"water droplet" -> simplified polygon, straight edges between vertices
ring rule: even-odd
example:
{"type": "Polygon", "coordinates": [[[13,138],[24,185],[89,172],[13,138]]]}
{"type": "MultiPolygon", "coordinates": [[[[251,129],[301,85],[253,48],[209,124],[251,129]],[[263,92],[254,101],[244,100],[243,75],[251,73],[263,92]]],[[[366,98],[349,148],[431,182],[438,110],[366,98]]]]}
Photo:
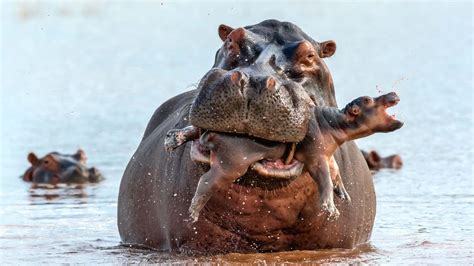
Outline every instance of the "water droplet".
{"type": "Polygon", "coordinates": [[[176,197],[177,195],[177,193],[175,193],[174,192],[173,197],[176,197]]]}

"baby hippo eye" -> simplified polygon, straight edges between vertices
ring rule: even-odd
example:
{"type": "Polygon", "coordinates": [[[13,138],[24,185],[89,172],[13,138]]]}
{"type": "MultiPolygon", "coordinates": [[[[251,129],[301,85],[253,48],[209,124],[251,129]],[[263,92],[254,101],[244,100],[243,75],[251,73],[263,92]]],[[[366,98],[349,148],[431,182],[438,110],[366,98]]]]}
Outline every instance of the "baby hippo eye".
{"type": "Polygon", "coordinates": [[[370,97],[364,97],[363,101],[364,105],[372,105],[373,103],[373,99],[370,97]]]}

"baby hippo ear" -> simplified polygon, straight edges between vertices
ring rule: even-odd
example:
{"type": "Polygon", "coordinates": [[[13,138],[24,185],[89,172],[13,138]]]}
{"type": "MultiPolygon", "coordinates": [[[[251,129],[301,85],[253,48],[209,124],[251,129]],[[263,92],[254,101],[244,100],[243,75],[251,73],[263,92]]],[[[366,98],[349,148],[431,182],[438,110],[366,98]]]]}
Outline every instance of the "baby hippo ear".
{"type": "Polygon", "coordinates": [[[36,165],[39,161],[38,157],[32,152],[30,152],[27,157],[28,161],[33,165],[36,165]]]}
{"type": "Polygon", "coordinates": [[[360,107],[356,105],[354,105],[350,106],[347,110],[347,112],[350,116],[354,117],[357,117],[360,113],[360,107]]]}

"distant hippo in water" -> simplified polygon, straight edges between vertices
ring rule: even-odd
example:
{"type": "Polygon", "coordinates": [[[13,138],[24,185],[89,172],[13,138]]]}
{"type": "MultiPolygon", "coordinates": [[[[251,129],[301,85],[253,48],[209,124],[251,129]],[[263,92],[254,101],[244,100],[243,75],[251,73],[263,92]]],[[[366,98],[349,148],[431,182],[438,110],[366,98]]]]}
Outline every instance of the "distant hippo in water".
{"type": "Polygon", "coordinates": [[[373,150],[372,150],[368,152],[361,150],[362,153],[367,163],[370,170],[377,171],[381,169],[387,168],[390,169],[398,169],[402,168],[403,164],[403,161],[400,155],[396,154],[391,155],[386,157],[382,157],[377,151],[373,150]]]}
{"type": "Polygon", "coordinates": [[[226,189],[251,168],[261,175],[266,176],[276,175],[280,178],[289,178],[300,175],[303,168],[308,171],[317,184],[320,190],[320,206],[322,211],[328,212],[330,219],[339,217],[339,212],[334,205],[333,192],[342,199],[350,201],[350,196],[346,191],[340,176],[339,169],[333,155],[336,149],[345,142],[351,140],[368,136],[378,132],[391,132],[402,127],[403,123],[386,113],[386,109],[397,104],[400,98],[394,93],[390,93],[374,99],[366,96],[358,98],[350,103],[342,110],[331,107],[314,107],[314,117],[310,122],[309,130],[304,140],[298,144],[298,151],[290,150],[288,157],[282,161],[287,149],[284,143],[264,142],[254,139],[233,135],[207,131],[201,135],[201,129],[191,126],[181,130],[172,130],[168,132],[165,141],[166,150],[174,149],[185,142],[192,140],[198,141],[193,147],[201,145],[208,151],[195,156],[201,149],[197,148],[191,151],[191,156],[193,160],[210,164],[210,170],[201,177],[190,207],[190,212],[193,222],[198,219],[199,213],[213,194],[218,190],[226,189]],[[292,175],[286,176],[286,171],[292,175]],[[258,162],[264,160],[262,164],[258,162]]]}
{"type": "Polygon", "coordinates": [[[86,162],[87,158],[85,153],[83,150],[79,149],[76,153],[71,155],[61,154],[57,152],[52,152],[39,159],[33,152],[28,154],[27,158],[31,165],[27,170],[22,177],[24,181],[36,183],[48,183],[54,185],[60,183],[76,183],[99,182],[104,178],[95,167],[89,168],[86,167],[86,162]]]}
{"type": "Polygon", "coordinates": [[[258,24],[235,29],[225,25],[219,26],[218,33],[223,43],[216,55],[213,67],[201,81],[196,89],[179,95],[167,101],[156,110],[147,127],[140,144],[126,168],[121,181],[118,203],[118,228],[123,243],[144,245],[160,250],[169,251],[214,253],[219,252],[257,252],[330,248],[352,248],[368,241],[371,234],[375,216],[375,195],[372,177],[364,158],[353,141],[346,142],[336,150],[334,157],[339,167],[342,180],[352,199],[351,204],[336,198],[335,204],[341,215],[336,221],[330,222],[325,215],[320,215],[318,186],[307,171],[290,180],[282,180],[260,175],[254,171],[248,171],[229,187],[215,192],[200,213],[199,220],[190,227],[187,214],[200,177],[210,169],[208,164],[195,164],[190,157],[191,143],[181,146],[172,153],[167,153],[163,148],[166,133],[173,128],[183,128],[192,124],[201,128],[219,132],[238,133],[242,137],[256,137],[282,143],[293,143],[303,140],[308,130],[312,105],[337,107],[332,77],[323,59],[332,56],[337,49],[334,41],[317,42],[292,23],[268,20],[258,24]],[[219,83],[223,74],[241,84],[242,90],[229,91],[214,85],[219,83]]]}

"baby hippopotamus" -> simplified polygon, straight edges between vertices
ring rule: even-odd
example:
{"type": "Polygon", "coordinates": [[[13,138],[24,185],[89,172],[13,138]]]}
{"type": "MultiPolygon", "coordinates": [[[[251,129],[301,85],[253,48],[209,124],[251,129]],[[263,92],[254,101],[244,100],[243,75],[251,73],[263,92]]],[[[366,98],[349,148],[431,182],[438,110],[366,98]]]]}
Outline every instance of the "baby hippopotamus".
{"type": "Polygon", "coordinates": [[[38,158],[35,153],[32,152],[28,154],[27,158],[31,165],[23,175],[22,178],[24,181],[36,183],[43,183],[55,185],[59,183],[77,183],[98,182],[105,178],[100,173],[95,167],[89,168],[86,167],[86,162],[87,158],[85,153],[81,148],[74,154],[70,155],[53,152],[49,153],[42,158],[38,158]]]}
{"type": "Polygon", "coordinates": [[[341,110],[331,107],[314,107],[314,116],[311,120],[307,134],[304,139],[290,150],[285,163],[292,169],[289,175],[280,159],[287,154],[287,144],[283,143],[264,141],[227,133],[207,132],[200,134],[201,130],[193,126],[169,131],[165,140],[165,146],[167,150],[171,150],[188,141],[199,138],[199,143],[210,151],[210,156],[208,160],[197,160],[210,163],[210,170],[200,178],[197,189],[189,209],[192,220],[197,221],[200,212],[215,191],[226,188],[237,179],[248,171],[249,167],[260,174],[280,178],[288,178],[299,175],[304,168],[310,174],[317,184],[320,196],[320,206],[321,210],[328,213],[330,218],[336,219],[340,213],[335,206],[333,196],[334,192],[342,199],[350,201],[350,197],[344,187],[337,164],[332,156],[338,147],[347,141],[368,136],[378,132],[391,132],[402,127],[403,123],[386,113],[386,109],[397,104],[400,98],[393,92],[374,98],[366,96],[357,98],[348,104],[341,110]],[[302,167],[293,167],[298,164],[302,167]]]}

